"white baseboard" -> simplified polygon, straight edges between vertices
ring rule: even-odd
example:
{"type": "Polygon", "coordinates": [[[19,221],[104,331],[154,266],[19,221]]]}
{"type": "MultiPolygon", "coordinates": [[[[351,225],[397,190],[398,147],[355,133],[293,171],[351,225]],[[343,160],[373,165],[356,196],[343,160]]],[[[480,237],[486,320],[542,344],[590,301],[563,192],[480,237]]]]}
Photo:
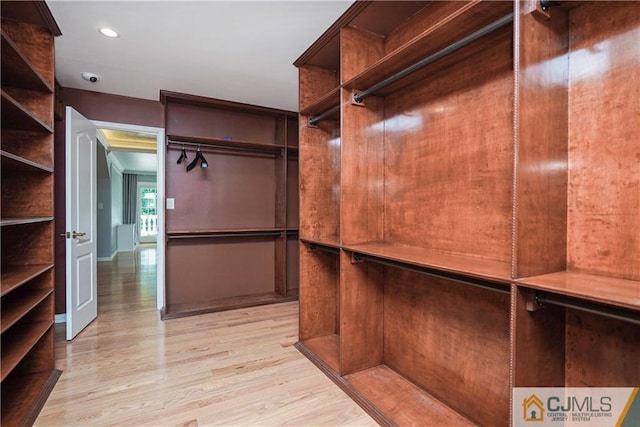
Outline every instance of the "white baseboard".
{"type": "Polygon", "coordinates": [[[61,323],[66,323],[66,313],[61,313],[63,314],[55,314],[54,320],[56,324],[61,323]]]}
{"type": "Polygon", "coordinates": [[[110,262],[114,259],[118,252],[117,250],[112,253],[111,257],[99,257],[97,258],[97,262],[110,262]]]}

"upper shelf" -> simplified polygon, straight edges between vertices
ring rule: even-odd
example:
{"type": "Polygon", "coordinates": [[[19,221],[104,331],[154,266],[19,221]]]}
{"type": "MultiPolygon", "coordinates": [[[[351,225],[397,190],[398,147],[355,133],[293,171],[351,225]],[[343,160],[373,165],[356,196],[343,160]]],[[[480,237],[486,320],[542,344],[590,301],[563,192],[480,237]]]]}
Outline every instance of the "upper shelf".
{"type": "Polygon", "coordinates": [[[1,93],[2,124],[3,128],[9,129],[53,133],[53,128],[42,121],[3,90],[1,93]]]}
{"type": "Polygon", "coordinates": [[[456,254],[444,253],[422,248],[395,244],[386,242],[374,242],[362,244],[344,246],[345,250],[388,260],[449,273],[457,274],[473,278],[506,284],[510,283],[511,262],[504,262],[456,254]]]}
{"type": "Polygon", "coordinates": [[[2,170],[5,171],[34,172],[53,172],[53,168],[47,167],[38,163],[29,160],[24,158],[2,150],[0,150],[1,164],[2,170]]]}
{"type": "Polygon", "coordinates": [[[181,143],[200,145],[204,148],[213,148],[250,151],[261,151],[276,154],[280,153],[286,147],[283,145],[277,145],[264,143],[252,142],[237,140],[230,140],[219,138],[213,138],[195,137],[179,135],[168,135],[169,142],[176,146],[180,146],[181,143]]]}
{"type": "Polygon", "coordinates": [[[565,271],[524,278],[515,281],[519,285],[540,290],[548,291],[593,302],[601,303],[638,311],[640,310],[640,281],[620,279],[574,272],[565,271]]]}
{"type": "Polygon", "coordinates": [[[1,46],[2,86],[9,86],[51,93],[55,92],[49,84],[33,65],[29,59],[25,56],[5,31],[1,31],[2,42],[1,46]]]}
{"type": "Polygon", "coordinates": [[[490,2],[477,0],[470,2],[460,2],[460,7],[452,13],[435,23],[413,38],[396,49],[390,52],[357,75],[342,85],[346,88],[360,90],[364,90],[409,67],[421,60],[459,41],[463,38],[513,12],[512,2],[490,2]]]}
{"type": "Polygon", "coordinates": [[[300,113],[305,115],[314,116],[322,113],[340,104],[340,87],[336,87],[328,93],[323,96],[302,110],[301,109],[300,113]]]}

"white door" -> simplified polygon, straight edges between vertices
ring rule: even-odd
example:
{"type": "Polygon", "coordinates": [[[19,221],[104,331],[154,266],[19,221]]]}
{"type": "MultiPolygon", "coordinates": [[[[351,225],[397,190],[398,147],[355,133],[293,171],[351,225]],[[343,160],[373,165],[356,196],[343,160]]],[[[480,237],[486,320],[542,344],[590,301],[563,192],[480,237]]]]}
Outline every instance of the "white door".
{"type": "Polygon", "coordinates": [[[71,340],[97,317],[97,275],[96,190],[96,129],[94,125],[71,107],[66,107],[66,165],[65,169],[66,193],[66,339],[71,340]]]}

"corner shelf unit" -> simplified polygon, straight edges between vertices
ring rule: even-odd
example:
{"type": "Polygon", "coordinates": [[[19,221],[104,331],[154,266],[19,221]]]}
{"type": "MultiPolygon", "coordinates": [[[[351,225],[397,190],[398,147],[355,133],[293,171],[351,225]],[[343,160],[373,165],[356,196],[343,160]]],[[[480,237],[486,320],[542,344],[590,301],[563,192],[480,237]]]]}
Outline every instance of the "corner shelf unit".
{"type": "Polygon", "coordinates": [[[423,2],[357,1],[294,64],[299,68],[300,106],[300,340],[296,346],[382,425],[449,424],[509,425],[514,409],[510,404],[512,387],[563,386],[617,387],[640,384],[640,292],[639,129],[637,72],[640,56],[633,34],[640,28],[640,14],[635,3],[559,2],[547,6],[538,2],[464,1],[423,2]]]}
{"type": "Polygon", "coordinates": [[[53,224],[53,125],[54,37],[61,34],[45,2],[7,2],[2,5],[1,55],[2,77],[2,147],[0,151],[2,176],[0,226],[2,248],[0,305],[1,321],[1,364],[2,426],[32,425],[61,372],[54,369],[54,274],[53,251],[54,245],[53,224]]]}
{"type": "Polygon", "coordinates": [[[295,300],[298,295],[297,243],[298,239],[298,127],[296,113],[245,104],[162,91],[161,100],[165,106],[167,136],[166,157],[167,172],[166,197],[175,200],[175,209],[166,209],[166,292],[167,298],[163,319],[243,307],[295,300]],[[208,167],[204,169],[199,163],[189,172],[185,167],[194,159],[198,150],[207,159],[208,167]],[[184,149],[187,160],[176,163],[184,149]]]}

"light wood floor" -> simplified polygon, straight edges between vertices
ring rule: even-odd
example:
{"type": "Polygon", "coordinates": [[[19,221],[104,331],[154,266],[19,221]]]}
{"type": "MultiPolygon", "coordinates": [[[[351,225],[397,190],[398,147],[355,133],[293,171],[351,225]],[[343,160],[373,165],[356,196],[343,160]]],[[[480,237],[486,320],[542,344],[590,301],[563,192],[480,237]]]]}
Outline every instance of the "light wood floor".
{"type": "Polygon", "coordinates": [[[99,317],[73,341],[68,343],[64,339],[64,325],[56,325],[56,365],[63,373],[36,422],[36,426],[93,426],[116,425],[129,426],[278,425],[376,425],[373,420],[293,347],[298,333],[298,306],[296,302],[161,321],[156,306],[155,246],[147,246],[132,253],[120,254],[115,261],[98,265],[99,317]]]}

